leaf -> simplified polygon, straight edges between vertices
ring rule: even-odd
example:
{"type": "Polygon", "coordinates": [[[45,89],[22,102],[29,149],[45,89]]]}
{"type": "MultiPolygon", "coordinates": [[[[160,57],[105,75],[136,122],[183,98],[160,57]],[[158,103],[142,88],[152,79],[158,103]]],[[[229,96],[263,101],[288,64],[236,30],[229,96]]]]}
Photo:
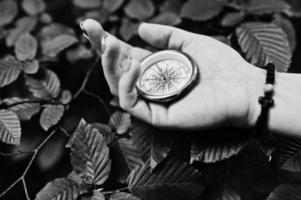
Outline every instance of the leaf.
{"type": "Polygon", "coordinates": [[[129,169],[133,169],[139,166],[143,163],[149,163],[152,169],[153,169],[166,158],[168,154],[171,150],[171,143],[170,139],[166,137],[166,133],[147,124],[136,120],[133,124],[130,136],[130,138],[123,138],[119,139],[119,144],[122,151],[128,164],[129,169]]]}
{"type": "Polygon", "coordinates": [[[222,35],[217,35],[213,36],[210,36],[217,40],[229,46],[231,46],[231,36],[233,35],[231,35],[227,37],[226,37],[222,35]]]}
{"type": "Polygon", "coordinates": [[[282,169],[294,172],[300,172],[301,170],[301,148],[300,150],[291,156],[288,160],[284,162],[281,168],[282,169]]]}
{"type": "Polygon", "coordinates": [[[60,91],[60,81],[57,76],[53,71],[49,70],[45,70],[45,78],[44,76],[43,80],[37,79],[30,76],[26,76],[26,84],[28,87],[28,88],[32,93],[34,97],[41,99],[47,99],[56,98],[58,95],[60,91]]]}
{"type": "Polygon", "coordinates": [[[281,0],[251,0],[253,1],[249,1],[249,5],[248,3],[245,8],[248,13],[252,14],[256,14],[258,15],[276,13],[283,12],[290,9],[290,7],[285,1],[281,0]]]}
{"type": "Polygon", "coordinates": [[[161,7],[160,5],[160,11],[163,12],[171,12],[176,14],[179,15],[183,6],[183,1],[181,0],[166,0],[162,5],[161,7]]]}
{"type": "Polygon", "coordinates": [[[52,16],[49,14],[45,12],[41,14],[39,18],[39,21],[43,24],[47,24],[45,25],[52,23],[53,21],[52,16]]]}
{"type": "Polygon", "coordinates": [[[36,162],[39,167],[42,171],[46,172],[54,168],[58,165],[60,160],[63,159],[64,154],[65,156],[65,151],[64,147],[65,143],[65,138],[62,134],[57,137],[52,138],[51,140],[47,142],[44,147],[40,150],[36,160],[36,162]]]}
{"type": "Polygon", "coordinates": [[[282,29],[271,23],[260,23],[257,22],[253,23],[245,23],[240,26],[236,29],[236,33],[238,40],[239,45],[240,45],[242,50],[246,55],[246,59],[251,61],[251,63],[257,66],[262,67],[271,62],[275,64],[277,71],[282,72],[286,72],[290,66],[292,54],[287,36],[282,29]]]}
{"type": "Polygon", "coordinates": [[[198,140],[194,140],[192,141],[191,150],[191,154],[190,163],[192,163],[196,161],[207,163],[211,163],[223,160],[229,158],[234,155],[238,154],[243,148],[245,145],[247,141],[247,139],[237,138],[236,139],[232,138],[224,139],[226,138],[218,139],[217,138],[210,140],[212,139],[201,138],[198,140]]]}
{"type": "Polygon", "coordinates": [[[12,59],[6,60],[2,59],[4,60],[0,60],[0,87],[2,87],[10,84],[17,79],[21,71],[21,64],[17,61],[12,59]]]}
{"type": "Polygon", "coordinates": [[[105,8],[109,10],[109,11],[113,13],[114,12],[118,10],[124,2],[124,0],[104,0],[104,4],[103,2],[105,8]]]}
{"type": "Polygon", "coordinates": [[[294,160],[294,156],[298,156],[298,153],[301,149],[301,139],[295,138],[281,137],[280,139],[280,143],[278,147],[279,153],[279,163],[282,169],[283,167],[287,170],[290,170],[290,164],[292,164],[292,171],[297,165],[297,163],[292,163],[294,160]]]}
{"type": "Polygon", "coordinates": [[[93,58],[93,54],[91,50],[87,48],[83,45],[79,45],[79,46],[73,49],[71,49],[66,52],[66,56],[69,62],[72,63],[79,62],[77,61],[83,60],[87,60],[93,58]]]}
{"type": "Polygon", "coordinates": [[[18,13],[18,7],[15,1],[11,0],[2,0],[0,3],[0,26],[3,26],[8,24],[11,23],[18,13]]]}
{"type": "Polygon", "coordinates": [[[133,22],[126,18],[123,18],[122,20],[122,24],[120,28],[120,30],[119,30],[121,35],[124,40],[129,41],[133,36],[137,35],[138,31],[138,24],[133,22]]]}
{"type": "Polygon", "coordinates": [[[45,131],[46,131],[50,130],[48,129],[55,125],[59,122],[64,113],[65,109],[63,105],[46,105],[44,109],[41,114],[40,120],[40,124],[45,131]]]}
{"type": "Polygon", "coordinates": [[[222,10],[223,8],[223,4],[221,1],[217,0],[209,0],[211,1],[205,0],[188,0],[184,5],[182,8],[180,16],[186,18],[193,20],[199,21],[203,21],[208,20],[214,17],[219,14],[222,10]]]}
{"type": "Polygon", "coordinates": [[[291,17],[300,17],[301,15],[301,2],[298,0],[286,0],[286,2],[290,5],[290,9],[285,13],[291,17]]]}
{"type": "Polygon", "coordinates": [[[273,22],[276,26],[281,27],[281,28],[286,34],[288,38],[289,43],[291,48],[291,51],[294,52],[296,48],[297,44],[297,38],[295,29],[291,21],[286,18],[281,16],[282,15],[276,14],[278,15],[274,15],[274,19],[273,22]]]}
{"type": "Polygon", "coordinates": [[[230,188],[226,185],[224,188],[222,195],[222,198],[220,199],[225,200],[240,200],[242,199],[238,191],[236,191],[231,188],[230,188]]]}
{"type": "Polygon", "coordinates": [[[105,196],[99,191],[94,190],[92,195],[91,200],[106,200],[105,196]]]}
{"type": "Polygon", "coordinates": [[[15,44],[15,53],[18,60],[22,61],[31,60],[36,56],[38,45],[37,40],[31,35],[27,33],[21,35],[15,44]]]}
{"type": "Polygon", "coordinates": [[[19,19],[18,20],[16,23],[16,27],[9,30],[9,33],[6,38],[6,45],[9,47],[13,46],[19,38],[23,34],[31,32],[36,26],[37,25],[37,21],[36,17],[31,17],[27,16],[29,17],[23,17],[19,19]]]}
{"type": "Polygon", "coordinates": [[[287,12],[290,8],[289,4],[287,3],[283,0],[228,0],[225,4],[236,9],[238,9],[246,12],[249,14],[259,15],[276,13],[283,12],[287,12]]]}
{"type": "Polygon", "coordinates": [[[299,184],[283,184],[274,189],[274,190],[267,198],[267,200],[300,200],[301,192],[301,185],[299,184]]]}
{"type": "Polygon", "coordinates": [[[53,40],[57,37],[63,35],[69,35],[73,36],[75,35],[74,30],[64,25],[56,23],[53,23],[49,25],[42,28],[38,35],[39,35],[39,39],[41,42],[42,43],[48,42],[53,40]]]}
{"type": "Polygon", "coordinates": [[[169,199],[185,200],[196,199],[202,194],[203,187],[200,180],[200,174],[194,169],[184,162],[172,159],[169,159],[159,167],[152,172],[148,165],[144,165],[140,168],[137,168],[130,173],[128,180],[129,188],[132,194],[141,198],[149,200],[154,199],[158,200],[169,199]]]}
{"type": "Polygon", "coordinates": [[[84,0],[86,1],[80,0],[73,0],[74,5],[80,8],[85,9],[94,9],[101,6],[102,3],[101,2],[103,1],[99,0],[84,0]]]}
{"type": "Polygon", "coordinates": [[[144,20],[150,17],[154,14],[155,10],[155,7],[152,1],[150,0],[143,0],[145,1],[137,0],[130,0],[130,2],[124,7],[124,11],[128,17],[129,16],[131,18],[140,20],[144,20]]]}
{"type": "Polygon", "coordinates": [[[27,14],[32,15],[36,15],[43,12],[45,10],[46,6],[44,0],[23,0],[22,5],[23,9],[27,14]]]}
{"type": "Polygon", "coordinates": [[[71,147],[71,163],[75,172],[79,174],[85,182],[84,183],[101,185],[106,181],[109,176],[110,171],[111,167],[111,161],[109,157],[109,150],[105,143],[103,136],[99,133],[98,129],[94,128],[83,120],[82,119],[77,128],[71,137],[68,143],[67,147],[71,147]]]}
{"type": "Polygon", "coordinates": [[[59,101],[64,104],[65,104],[65,105],[70,103],[72,99],[72,93],[68,90],[63,90],[60,97],[59,101]]]}
{"type": "Polygon", "coordinates": [[[131,126],[131,117],[129,113],[124,112],[120,111],[116,111],[110,116],[109,125],[111,127],[115,130],[117,134],[122,134],[127,133],[131,126]]]}
{"type": "Polygon", "coordinates": [[[102,134],[105,141],[106,145],[110,145],[113,142],[115,135],[112,131],[111,127],[105,124],[99,123],[92,123],[91,125],[92,127],[97,129],[98,130],[100,134],[102,134]]]}
{"type": "Polygon", "coordinates": [[[9,32],[5,29],[3,28],[5,27],[0,27],[0,40],[1,40],[6,37],[7,37],[8,33],[9,32]]]}
{"type": "Polygon", "coordinates": [[[162,13],[157,16],[151,20],[149,21],[152,23],[161,24],[166,25],[175,26],[181,23],[182,20],[181,19],[177,14],[170,12],[166,12],[162,13]]]}
{"type": "Polygon", "coordinates": [[[26,61],[22,63],[22,70],[25,72],[23,73],[30,74],[34,74],[38,72],[39,68],[39,61],[37,60],[29,60],[31,61],[26,61]]]}
{"type": "Polygon", "coordinates": [[[20,103],[23,102],[29,101],[29,99],[27,99],[16,97],[11,97],[13,98],[4,99],[3,102],[4,103],[9,106],[10,105],[17,104],[14,106],[10,106],[9,109],[10,110],[17,114],[19,119],[22,121],[26,121],[31,119],[31,117],[38,113],[40,110],[40,104],[38,103],[20,103]]]}
{"type": "Polygon", "coordinates": [[[16,145],[20,144],[21,135],[21,131],[20,122],[17,115],[13,112],[8,110],[0,110],[0,140],[8,144],[12,144],[16,145]]]}
{"type": "Polygon", "coordinates": [[[51,57],[53,57],[57,56],[57,54],[69,47],[78,42],[78,41],[74,36],[68,35],[62,35],[58,36],[52,40],[46,42],[42,44],[42,51],[44,55],[51,57]]]}
{"type": "Polygon", "coordinates": [[[138,200],[140,199],[136,197],[129,193],[121,192],[117,192],[115,193],[110,196],[110,200],[138,200]]]}
{"type": "Polygon", "coordinates": [[[244,12],[230,12],[232,13],[227,13],[223,19],[221,23],[222,26],[234,26],[240,23],[244,20],[246,16],[244,12]]]}
{"type": "Polygon", "coordinates": [[[277,137],[272,133],[267,133],[269,134],[265,137],[260,138],[259,142],[260,146],[261,149],[266,156],[271,156],[273,152],[277,149],[279,145],[279,141],[278,137],[277,137]]]}
{"type": "Polygon", "coordinates": [[[40,190],[36,196],[35,200],[72,200],[76,199],[79,195],[80,194],[79,190],[75,184],[74,182],[67,178],[58,178],[46,184],[46,186],[41,190],[40,190]]]}

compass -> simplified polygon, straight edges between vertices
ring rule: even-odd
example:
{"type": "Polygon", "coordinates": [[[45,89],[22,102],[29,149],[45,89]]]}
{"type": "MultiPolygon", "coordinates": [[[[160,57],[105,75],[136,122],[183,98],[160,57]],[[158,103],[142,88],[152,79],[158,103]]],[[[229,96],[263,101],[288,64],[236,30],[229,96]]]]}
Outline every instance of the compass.
{"type": "Polygon", "coordinates": [[[198,71],[197,66],[190,56],[182,52],[174,50],[165,50],[154,53],[147,57],[141,62],[142,70],[141,74],[137,82],[136,87],[139,94],[144,98],[152,101],[161,102],[167,102],[175,99],[181,96],[192,86],[195,81],[197,77],[198,71]]]}

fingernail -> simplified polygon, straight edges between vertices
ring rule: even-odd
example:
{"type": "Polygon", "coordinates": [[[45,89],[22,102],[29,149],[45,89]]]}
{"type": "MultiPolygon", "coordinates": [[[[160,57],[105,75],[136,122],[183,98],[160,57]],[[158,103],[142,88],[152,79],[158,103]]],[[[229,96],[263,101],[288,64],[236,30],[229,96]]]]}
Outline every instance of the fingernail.
{"type": "Polygon", "coordinates": [[[107,34],[105,34],[102,36],[101,43],[101,53],[103,54],[105,52],[106,46],[106,42],[107,34]]]}
{"type": "Polygon", "coordinates": [[[82,32],[82,36],[90,42],[90,40],[86,31],[84,28],[83,23],[84,25],[84,22],[80,22],[80,24],[79,25],[83,33],[82,32]]]}
{"type": "Polygon", "coordinates": [[[132,59],[131,57],[127,57],[127,56],[123,58],[121,62],[120,66],[123,71],[123,72],[127,72],[130,68],[131,67],[132,59]]]}

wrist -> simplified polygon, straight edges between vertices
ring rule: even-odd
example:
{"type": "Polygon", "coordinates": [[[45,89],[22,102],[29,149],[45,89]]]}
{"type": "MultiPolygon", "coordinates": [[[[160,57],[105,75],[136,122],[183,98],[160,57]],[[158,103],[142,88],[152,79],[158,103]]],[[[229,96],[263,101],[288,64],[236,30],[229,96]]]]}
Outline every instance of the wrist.
{"type": "MultiPolygon", "coordinates": [[[[296,74],[284,73],[279,73],[278,71],[275,75],[274,96],[273,94],[274,105],[269,111],[268,129],[273,132],[278,134],[294,136],[300,136],[301,126],[300,120],[301,114],[301,108],[300,104],[301,96],[301,92],[300,88],[301,82],[301,76],[296,74]]],[[[254,127],[259,116],[261,112],[261,107],[258,101],[258,98],[263,95],[265,82],[266,74],[265,70],[260,69],[256,68],[253,79],[253,84],[250,84],[250,104],[249,111],[248,124],[250,127],[254,127]]]]}

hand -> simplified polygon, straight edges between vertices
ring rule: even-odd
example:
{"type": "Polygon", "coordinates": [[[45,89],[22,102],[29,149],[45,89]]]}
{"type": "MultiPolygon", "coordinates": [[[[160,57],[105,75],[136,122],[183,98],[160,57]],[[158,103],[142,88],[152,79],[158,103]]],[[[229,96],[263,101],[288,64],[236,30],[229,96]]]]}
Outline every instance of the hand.
{"type": "Polygon", "coordinates": [[[152,52],[128,44],[107,33],[105,39],[105,49],[102,50],[101,39],[104,34],[103,30],[99,24],[93,20],[87,20],[81,25],[88,35],[91,42],[94,46],[102,59],[102,64],[105,76],[112,94],[119,97],[120,106],[134,116],[156,126],[167,128],[197,129],[228,125],[241,126],[247,126],[255,123],[259,110],[255,109],[258,97],[263,90],[264,80],[264,74],[262,70],[253,66],[248,63],[234,50],[230,47],[210,37],[191,33],[174,27],[144,23],[140,25],[138,32],[140,37],[151,45],[161,49],[176,49],[184,52],[190,55],[198,65],[200,74],[200,80],[192,90],[182,98],[167,106],[162,104],[146,101],[138,96],[135,85],[140,73],[140,61],[152,52]]]}

